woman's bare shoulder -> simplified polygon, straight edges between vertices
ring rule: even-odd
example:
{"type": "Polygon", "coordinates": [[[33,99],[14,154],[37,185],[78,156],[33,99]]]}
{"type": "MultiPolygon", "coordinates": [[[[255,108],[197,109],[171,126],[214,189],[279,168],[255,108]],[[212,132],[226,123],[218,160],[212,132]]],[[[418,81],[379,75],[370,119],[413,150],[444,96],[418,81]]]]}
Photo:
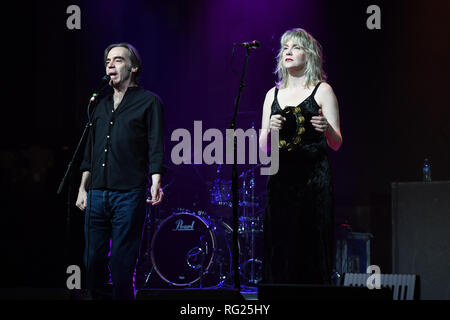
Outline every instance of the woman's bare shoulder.
{"type": "Polygon", "coordinates": [[[330,84],[326,82],[322,82],[318,88],[316,93],[315,98],[318,104],[322,107],[325,105],[329,105],[330,103],[335,104],[337,103],[337,99],[333,89],[331,85],[330,84]]]}
{"type": "Polygon", "coordinates": [[[317,90],[317,94],[322,95],[334,94],[334,91],[332,87],[329,83],[322,81],[320,85],[317,90]]]}
{"type": "Polygon", "coordinates": [[[275,85],[274,87],[273,87],[267,91],[266,95],[266,99],[271,99],[273,100],[276,87],[275,85]]]}

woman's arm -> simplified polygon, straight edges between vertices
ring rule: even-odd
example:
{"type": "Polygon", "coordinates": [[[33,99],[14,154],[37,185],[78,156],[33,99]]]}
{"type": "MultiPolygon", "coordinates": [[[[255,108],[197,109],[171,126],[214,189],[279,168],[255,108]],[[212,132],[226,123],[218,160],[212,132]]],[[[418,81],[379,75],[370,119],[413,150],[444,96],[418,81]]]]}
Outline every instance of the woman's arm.
{"type": "MultiPolygon", "coordinates": [[[[267,92],[263,107],[263,112],[261,130],[259,141],[260,146],[261,150],[267,153],[271,150],[271,130],[281,130],[286,119],[286,118],[278,114],[271,116],[271,106],[273,102],[274,98],[274,94],[275,88],[272,88],[267,92]]],[[[274,143],[278,143],[275,140],[274,143]]]]}
{"type": "Polygon", "coordinates": [[[262,118],[261,131],[259,138],[259,145],[262,150],[267,153],[270,151],[270,123],[271,105],[273,101],[275,88],[271,88],[267,93],[264,101],[262,118]]]}
{"type": "Polygon", "coordinates": [[[342,144],[343,140],[340,130],[339,109],[337,99],[332,88],[329,84],[324,82],[318,88],[315,98],[318,104],[321,108],[321,112],[319,109],[319,116],[313,117],[311,121],[316,130],[324,133],[326,137],[328,145],[334,150],[337,151],[342,144]]]}

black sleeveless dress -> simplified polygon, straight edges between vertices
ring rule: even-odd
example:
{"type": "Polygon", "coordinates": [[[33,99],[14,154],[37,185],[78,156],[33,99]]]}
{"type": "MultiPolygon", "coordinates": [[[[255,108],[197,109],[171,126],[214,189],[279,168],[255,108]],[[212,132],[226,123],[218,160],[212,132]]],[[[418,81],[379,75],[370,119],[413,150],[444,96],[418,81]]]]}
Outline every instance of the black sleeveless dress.
{"type": "MultiPolygon", "coordinates": [[[[334,227],[333,210],[333,195],[332,180],[325,135],[315,130],[310,121],[312,116],[317,116],[319,108],[314,96],[320,84],[319,81],[310,96],[297,106],[305,119],[303,123],[304,131],[301,137],[301,141],[294,150],[280,149],[279,172],[269,177],[267,183],[266,205],[264,225],[263,283],[329,284],[331,280],[333,257],[333,231],[334,227]]],[[[280,114],[282,110],[277,99],[278,89],[276,89],[271,114],[280,114]]]]}

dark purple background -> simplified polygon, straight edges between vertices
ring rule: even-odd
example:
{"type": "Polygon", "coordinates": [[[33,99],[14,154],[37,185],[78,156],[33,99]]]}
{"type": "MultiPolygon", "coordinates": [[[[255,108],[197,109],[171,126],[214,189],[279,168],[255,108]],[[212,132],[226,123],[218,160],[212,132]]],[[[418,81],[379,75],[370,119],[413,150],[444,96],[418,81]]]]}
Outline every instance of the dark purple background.
{"type": "MultiPolygon", "coordinates": [[[[280,35],[289,28],[302,27],[308,31],[322,44],[328,81],[338,97],[344,143],[337,153],[330,151],[334,177],[337,223],[349,222],[355,231],[374,233],[372,263],[380,266],[383,273],[391,272],[390,183],[394,181],[420,181],[424,157],[431,157],[433,180],[450,180],[450,113],[447,101],[448,41],[449,23],[446,15],[450,9],[449,1],[331,1],[269,0],[247,1],[230,0],[200,1],[58,1],[52,4],[40,1],[21,4],[4,11],[16,18],[2,28],[10,31],[4,40],[3,65],[12,87],[3,94],[13,98],[3,105],[2,140],[2,206],[5,262],[1,285],[5,287],[26,286],[64,286],[66,265],[81,264],[82,236],[82,216],[73,205],[80,177],[76,171],[62,197],[56,195],[56,190],[83,129],[87,101],[104,73],[103,50],[109,43],[127,41],[137,47],[143,59],[142,86],[160,95],[165,104],[167,162],[169,170],[163,184],[171,182],[160,215],[168,215],[178,207],[212,210],[208,204],[208,189],[215,176],[216,166],[172,166],[169,153],[175,143],[170,141],[171,132],[177,128],[193,129],[193,120],[203,120],[203,128],[227,129],[237,92],[244,54],[243,48],[237,48],[231,65],[232,43],[256,40],[261,41],[261,48],[251,52],[240,107],[243,114],[238,120],[237,126],[246,130],[254,120],[256,128],[260,127],[262,105],[266,93],[277,79],[273,73],[280,35]],[[371,3],[381,6],[382,30],[366,29],[366,9],[371,3]],[[81,7],[81,30],[68,30],[66,8],[73,3],[81,7]],[[43,153],[54,159],[38,181],[32,179],[33,175],[48,162],[43,153]],[[71,219],[71,245],[65,246],[67,212],[71,219]],[[68,197],[72,206],[65,205],[68,197]]],[[[264,197],[265,177],[257,179],[258,192],[264,197]]]]}

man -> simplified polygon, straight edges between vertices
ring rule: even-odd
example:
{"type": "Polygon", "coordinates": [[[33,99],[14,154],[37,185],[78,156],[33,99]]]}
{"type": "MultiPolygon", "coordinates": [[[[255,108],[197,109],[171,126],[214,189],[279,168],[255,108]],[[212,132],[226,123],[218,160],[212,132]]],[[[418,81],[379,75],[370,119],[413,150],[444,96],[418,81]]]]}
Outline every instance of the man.
{"type": "Polygon", "coordinates": [[[86,284],[94,299],[110,298],[108,287],[109,274],[108,265],[108,253],[111,253],[109,263],[113,285],[112,299],[135,299],[135,293],[133,280],[146,212],[146,185],[149,175],[151,179],[151,197],[147,202],[156,205],[162,201],[161,178],[163,171],[163,107],[159,98],[154,94],[145,90],[138,85],[141,68],[141,59],[136,49],[131,44],[122,43],[109,45],[105,50],[104,59],[107,74],[111,77],[110,84],[114,92],[100,100],[91,119],[92,124],[81,166],[82,176],[76,206],[86,212],[85,221],[85,238],[86,242],[84,259],[86,266],[86,284]]]}

